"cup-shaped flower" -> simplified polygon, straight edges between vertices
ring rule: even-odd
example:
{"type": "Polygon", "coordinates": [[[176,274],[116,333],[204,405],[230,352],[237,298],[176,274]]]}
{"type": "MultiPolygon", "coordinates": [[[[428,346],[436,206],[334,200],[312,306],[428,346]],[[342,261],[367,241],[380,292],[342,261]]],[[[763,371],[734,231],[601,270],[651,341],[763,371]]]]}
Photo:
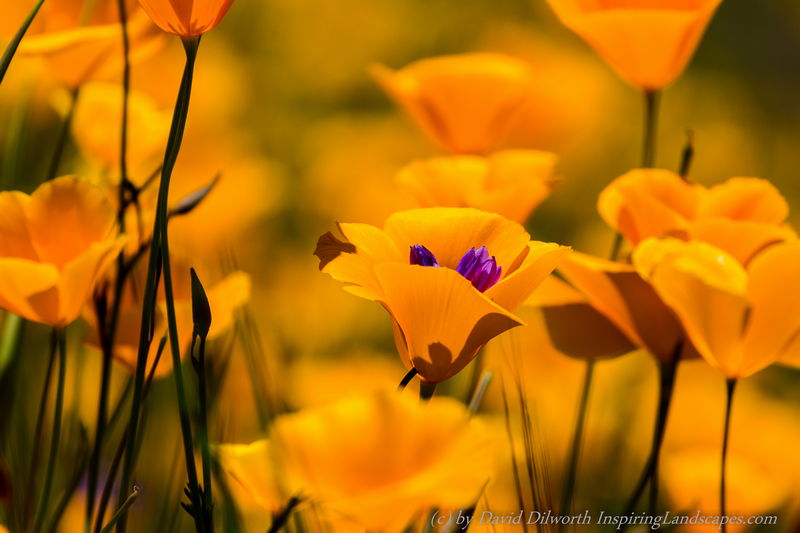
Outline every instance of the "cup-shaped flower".
{"type": "Polygon", "coordinates": [[[556,183],[552,173],[558,158],[555,154],[532,150],[506,150],[493,153],[486,157],[468,155],[431,158],[412,162],[401,170],[397,177],[399,183],[410,192],[420,207],[471,207],[499,214],[517,222],[524,223],[536,207],[548,197],[556,183]]]}
{"type": "Polygon", "coordinates": [[[347,290],[359,296],[378,302],[386,308],[392,319],[397,347],[402,360],[409,369],[415,368],[423,380],[435,383],[452,377],[473,359],[483,345],[498,334],[523,323],[514,313],[555,267],[567,248],[551,243],[533,242],[522,226],[503,217],[469,208],[427,208],[396,213],[387,219],[382,229],[363,224],[338,224],[344,241],[329,233],[320,237],[315,254],[320,258],[320,269],[348,285],[347,290]],[[421,261],[413,261],[416,254],[437,265],[425,266],[421,261]],[[415,254],[415,246],[423,247],[425,252],[415,254]]]}
{"type": "Polygon", "coordinates": [[[139,0],[140,5],[147,13],[153,21],[157,25],[164,31],[183,37],[196,37],[209,31],[219,24],[235,0],[139,0]]]}
{"type": "Polygon", "coordinates": [[[0,193],[0,306],[27,319],[56,327],[64,327],[77,318],[98,281],[124,244],[125,238],[115,234],[115,212],[103,191],[75,177],[63,177],[41,185],[31,196],[17,191],[0,193]]]}
{"type": "Polygon", "coordinates": [[[621,233],[634,246],[649,237],[669,236],[686,240],[694,239],[710,243],[728,252],[743,264],[751,260],[753,256],[768,245],[794,238],[795,234],[785,223],[789,210],[788,205],[777,189],[768,181],[757,178],[736,177],[709,188],[690,183],[670,171],[655,169],[636,169],[618,178],[603,190],[598,199],[598,209],[605,222],[621,233]]]}
{"type": "Polygon", "coordinates": [[[493,472],[494,447],[489,433],[480,420],[470,416],[464,406],[450,399],[434,398],[428,403],[421,403],[409,395],[382,393],[368,396],[356,396],[322,407],[312,408],[277,418],[267,440],[247,445],[222,445],[217,448],[221,463],[226,472],[264,507],[275,510],[292,496],[304,497],[323,512],[370,531],[402,531],[418,513],[434,508],[462,508],[474,504],[493,472]]]}
{"type": "MultiPolygon", "coordinates": [[[[79,0],[66,0],[57,2],[46,2],[20,49],[22,55],[40,57],[46,60],[49,72],[60,82],[73,89],[91,80],[106,80],[116,77],[123,67],[123,55],[117,0],[98,0],[90,4],[79,0]]],[[[163,45],[161,34],[143,11],[137,8],[135,0],[126,0],[131,61],[135,62],[152,55],[163,45]]]]}
{"type": "Polygon", "coordinates": [[[608,319],[635,345],[646,350],[660,361],[665,362],[673,361],[675,357],[692,357],[697,355],[680,322],[674,313],[661,299],[649,282],[641,277],[633,265],[606,260],[572,251],[560,264],[559,271],[586,299],[592,307],[608,319]]]}
{"type": "Polygon", "coordinates": [[[588,42],[620,76],[637,87],[647,90],[658,90],[674,81],[683,71],[691,59],[711,19],[722,0],[548,0],[561,22],[588,42]]]}
{"type": "Polygon", "coordinates": [[[498,54],[479,53],[436,57],[417,61],[396,72],[380,65],[372,68],[372,75],[388,94],[432,140],[448,152],[464,154],[480,154],[494,150],[503,142],[513,122],[525,103],[526,92],[532,75],[527,64],[517,59],[498,54]]]}
{"type": "Polygon", "coordinates": [[[796,296],[800,288],[800,242],[777,244],[758,254],[746,269],[728,253],[706,243],[667,239],[647,239],[633,253],[634,264],[643,277],[647,278],[665,303],[674,310],[701,356],[730,379],[746,377],[784,358],[795,358],[800,330],[800,301],[796,296]]]}

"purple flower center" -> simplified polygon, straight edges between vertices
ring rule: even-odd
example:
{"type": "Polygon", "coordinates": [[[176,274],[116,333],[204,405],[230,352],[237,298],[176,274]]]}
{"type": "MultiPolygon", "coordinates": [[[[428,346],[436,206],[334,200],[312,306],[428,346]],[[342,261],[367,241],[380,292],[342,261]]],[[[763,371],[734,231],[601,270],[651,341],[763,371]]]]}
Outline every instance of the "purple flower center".
{"type": "MultiPolygon", "coordinates": [[[[456,267],[456,271],[471,282],[474,287],[482,293],[494,285],[500,280],[502,273],[502,267],[498,266],[494,256],[490,257],[485,246],[470,249],[462,258],[456,267]]],[[[440,267],[433,253],[421,245],[415,245],[410,247],[410,264],[415,265],[440,267]]]]}

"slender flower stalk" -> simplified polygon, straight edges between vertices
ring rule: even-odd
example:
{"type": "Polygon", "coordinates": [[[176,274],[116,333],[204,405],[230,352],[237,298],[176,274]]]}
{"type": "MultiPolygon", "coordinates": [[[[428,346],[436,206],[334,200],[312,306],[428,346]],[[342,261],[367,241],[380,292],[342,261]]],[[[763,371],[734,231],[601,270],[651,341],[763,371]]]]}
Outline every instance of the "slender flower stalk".
{"type": "MultiPolygon", "coordinates": [[[[727,391],[725,418],[723,434],[723,439],[721,461],[720,494],[720,514],[723,518],[726,514],[726,468],[730,429],[730,423],[732,408],[733,398],[737,382],[737,379],[728,379],[726,382],[726,393],[727,391]]],[[[722,533],[727,533],[727,522],[722,522],[722,533]]]]}
{"type": "MultiPolygon", "coordinates": [[[[89,464],[87,487],[85,533],[90,532],[92,521],[98,482],[99,468],[104,436],[107,423],[107,408],[112,360],[123,290],[126,278],[125,253],[123,248],[117,257],[117,272],[114,289],[111,312],[107,319],[104,313],[97,316],[98,329],[101,333],[101,345],[103,357],[101,375],[101,387],[98,408],[95,439],[89,464]]],[[[130,42],[128,32],[128,18],[125,0],[118,0],[118,7],[123,47],[123,98],[120,143],[120,178],[118,200],[117,223],[120,235],[125,233],[125,216],[127,204],[126,192],[128,189],[127,168],[128,104],[130,89],[130,42]]]]}
{"type": "Polygon", "coordinates": [[[80,94],[80,88],[74,88],[70,94],[70,101],[67,113],[59,131],[55,146],[48,171],[46,181],[54,179],[58,174],[61,161],[69,138],[69,134],[74,114],[80,94]]]}
{"type": "MultiPolygon", "coordinates": [[[[157,288],[161,267],[163,267],[167,308],[168,328],[174,368],[173,373],[176,385],[188,475],[196,528],[198,532],[204,532],[200,507],[197,474],[193,456],[190,424],[181,368],[180,349],[177,332],[167,236],[169,183],[181,145],[188,112],[194,68],[200,37],[183,39],[186,56],[186,63],[175,108],[163,166],[158,194],[156,214],[150,248],[150,255],[144,294],[142,318],[140,330],[138,356],[125,461],[122,478],[119,505],[123,505],[130,483],[134,464],[138,425],[141,408],[145,369],[152,336],[157,288]]],[[[117,524],[117,533],[125,533],[127,519],[124,515],[117,524]]]]}
{"type": "Polygon", "coordinates": [[[572,506],[577,474],[577,470],[580,459],[580,454],[588,410],[592,382],[596,363],[594,359],[590,359],[586,363],[581,395],[575,429],[571,446],[567,473],[562,495],[561,510],[563,514],[569,514],[572,506]]]}
{"type": "Polygon", "coordinates": [[[644,90],[644,126],[641,168],[653,168],[655,164],[657,148],[658,112],[660,96],[660,91],[656,90],[644,90]]]}
{"type": "Polygon", "coordinates": [[[55,329],[54,334],[57,339],[59,359],[59,370],[50,447],[44,482],[40,498],[33,531],[37,533],[41,531],[48,511],[60,443],[63,408],[64,390],[66,378],[66,337],[63,329],[55,329]]]}
{"type": "Polygon", "coordinates": [[[44,0],[38,0],[25,19],[15,35],[7,46],[0,60],[0,84],[1,84],[15,54],[24,36],[44,3],[44,0]]]}

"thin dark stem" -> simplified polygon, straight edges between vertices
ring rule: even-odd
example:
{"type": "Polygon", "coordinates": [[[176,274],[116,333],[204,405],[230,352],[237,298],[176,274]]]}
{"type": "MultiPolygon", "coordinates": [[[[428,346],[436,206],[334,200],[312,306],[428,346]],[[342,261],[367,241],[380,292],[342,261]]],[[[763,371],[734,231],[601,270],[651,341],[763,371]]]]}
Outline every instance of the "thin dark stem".
{"type": "Polygon", "coordinates": [[[63,407],[64,389],[66,378],[66,337],[63,329],[59,329],[56,334],[58,340],[59,364],[59,370],[57,388],[50,448],[44,483],[34,524],[34,532],[41,531],[48,508],[59,450],[63,407]]]}
{"type": "Polygon", "coordinates": [[[272,524],[266,533],[278,533],[286,524],[292,512],[302,501],[299,497],[292,497],[280,511],[275,515],[273,517],[272,524]]]}
{"type": "Polygon", "coordinates": [[[592,381],[596,362],[594,359],[589,359],[586,363],[584,378],[575,428],[573,436],[569,458],[567,474],[562,494],[561,507],[562,514],[569,514],[572,507],[578,467],[580,460],[580,455],[588,409],[592,381]]]}
{"type": "Polygon", "coordinates": [[[686,181],[688,181],[691,168],[694,157],[694,134],[692,130],[686,130],[686,142],[681,154],[681,159],[679,169],[679,175],[686,181]]]}
{"type": "MultiPolygon", "coordinates": [[[[733,398],[737,382],[737,379],[728,379],[726,383],[727,387],[726,409],[724,426],[722,450],[721,461],[720,494],[720,513],[721,517],[726,517],[726,468],[730,429],[730,424],[732,408],[733,398]]],[[[722,533],[727,533],[727,523],[723,520],[722,527],[722,533]]]]}
{"type": "Polygon", "coordinates": [[[658,119],[658,108],[660,93],[654,90],[648,90],[644,92],[644,130],[641,168],[653,168],[655,164],[657,139],[658,119]]]}
{"type": "Polygon", "coordinates": [[[397,390],[398,392],[402,392],[408,385],[412,380],[418,373],[418,370],[415,368],[413,368],[407,372],[402,379],[399,384],[397,390]]]}
{"type": "Polygon", "coordinates": [[[213,501],[212,494],[212,473],[210,447],[209,441],[207,387],[205,353],[206,338],[205,335],[199,335],[198,358],[198,379],[200,411],[200,441],[203,473],[204,505],[207,511],[206,516],[208,521],[207,526],[209,530],[213,528],[211,510],[211,505],[213,501]]]}
{"type": "Polygon", "coordinates": [[[60,165],[69,135],[73,117],[81,89],[77,88],[72,90],[70,97],[70,101],[68,110],[58,134],[58,135],[48,171],[46,181],[49,181],[57,177],[60,165]]]}
{"type": "Polygon", "coordinates": [[[637,484],[624,512],[627,515],[633,512],[647,485],[651,483],[650,504],[650,513],[654,512],[657,501],[658,481],[657,471],[664,439],[666,426],[674,389],[677,367],[680,360],[681,344],[676,349],[671,361],[659,363],[659,398],[651,448],[646,464],[637,484]]]}
{"type": "Polygon", "coordinates": [[[31,462],[29,470],[24,502],[24,509],[22,521],[22,530],[27,530],[33,509],[36,480],[36,474],[39,464],[39,456],[41,449],[41,441],[48,397],[52,381],[52,375],[57,352],[57,332],[53,330],[51,336],[51,342],[49,359],[39,405],[33,440],[31,462]]]}
{"type": "MultiPolygon", "coordinates": [[[[181,413],[181,425],[187,459],[187,466],[193,491],[197,489],[197,480],[191,447],[190,430],[181,370],[180,353],[178,342],[168,256],[169,252],[167,242],[162,242],[167,226],[168,198],[170,179],[179,151],[187,118],[195,62],[199,43],[199,38],[184,41],[187,59],[176,103],[159,186],[156,214],[150,246],[150,254],[144,295],[132,408],[125,460],[121,482],[119,506],[123,504],[129,489],[134,464],[144,376],[152,334],[157,288],[160,266],[164,267],[168,314],[169,336],[173,354],[173,373],[178,391],[179,406],[181,413]]],[[[128,516],[123,516],[117,524],[117,533],[125,533],[128,516]]],[[[195,500],[194,505],[197,512],[195,518],[198,531],[203,531],[202,518],[195,500]]]]}
{"type": "Polygon", "coordinates": [[[43,4],[45,0],[38,0],[25,19],[12,40],[7,46],[0,60],[0,84],[1,84],[16,52],[20,43],[43,4]]]}
{"type": "Polygon", "coordinates": [[[420,381],[420,389],[419,394],[420,400],[424,401],[428,401],[434,396],[437,384],[424,381],[420,381]]]}

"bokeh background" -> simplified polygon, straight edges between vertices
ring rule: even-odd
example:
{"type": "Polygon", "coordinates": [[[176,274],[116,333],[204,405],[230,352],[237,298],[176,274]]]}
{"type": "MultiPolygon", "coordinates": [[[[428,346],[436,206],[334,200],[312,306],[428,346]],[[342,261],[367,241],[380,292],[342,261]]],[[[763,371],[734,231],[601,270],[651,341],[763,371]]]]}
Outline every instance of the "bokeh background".
{"type": "MultiPolygon", "coordinates": [[[[345,293],[337,283],[319,273],[313,253],[316,238],[340,220],[379,224],[394,211],[414,205],[395,184],[395,172],[411,160],[438,152],[389,101],[366,72],[375,62],[398,68],[423,57],[474,51],[500,52],[529,61],[535,76],[527,107],[506,144],[558,153],[558,187],[527,224],[532,237],[606,255],[614,235],[598,217],[594,203],[603,186],[638,163],[643,118],[640,93],[620,80],[583,42],[558,23],[543,0],[423,0],[237,0],[219,28],[203,39],[186,139],[173,186],[172,198],[181,198],[220,175],[219,183],[205,203],[172,226],[173,249],[215,282],[236,268],[248,272],[253,283],[249,303],[229,333],[210,347],[224,371],[218,384],[212,436],[216,442],[249,442],[263,435],[260,413],[319,404],[357,391],[394,387],[403,374],[383,309],[345,293]]],[[[772,180],[793,206],[790,222],[800,222],[800,5],[794,0],[724,0],[687,72],[662,97],[657,166],[677,170],[688,129],[693,132],[695,154],[691,174],[695,181],[709,186],[733,176],[756,176],[772,180]]],[[[742,384],[733,421],[729,508],[745,512],[780,512],[779,531],[791,531],[798,522],[800,377],[797,371],[772,367],[742,384]]],[[[576,509],[617,507],[631,489],[647,453],[655,405],[655,365],[646,354],[636,353],[598,365],[576,509]]],[[[502,390],[524,393],[535,417],[535,440],[549,471],[548,490],[556,496],[576,409],[583,364],[556,352],[544,336],[534,311],[527,311],[531,325],[495,341],[485,355],[498,369],[517,362],[492,384],[484,409],[502,428],[502,390]]],[[[675,405],[668,429],[662,477],[669,509],[715,509],[724,394],[724,380],[698,360],[681,366],[675,405]]],[[[42,59],[19,56],[0,92],[0,188],[32,191],[43,179],[71,98],[42,59]]],[[[171,380],[157,380],[149,406],[140,482],[146,489],[132,513],[136,531],[188,529],[189,521],[176,508],[182,472],[171,380]]],[[[138,177],[145,180],[163,146],[184,58],[178,39],[165,39],[160,52],[133,65],[133,85],[142,100],[141,127],[133,126],[133,144],[142,149],[138,177]]],[[[82,89],[60,173],[77,173],[101,181],[114,157],[104,156],[105,141],[118,123],[118,80],[111,78],[82,89]]],[[[44,328],[28,324],[18,366],[27,388],[13,392],[13,411],[0,414],[21,463],[31,428],[47,338],[44,328]]],[[[83,342],[86,327],[79,324],[70,329],[71,346],[80,356],[72,361],[68,409],[74,419],[69,431],[93,422],[98,353],[83,342]]],[[[0,8],[0,40],[7,39],[33,1],[0,8]]],[[[241,513],[254,524],[266,523],[265,515],[240,494],[241,513]]],[[[498,501],[509,500],[510,480],[500,476],[490,494],[498,501]]],[[[444,393],[460,396],[469,384],[458,378],[444,387],[444,393]]],[[[121,364],[114,372],[118,394],[128,374],[121,364]]],[[[76,523],[80,525],[82,506],[74,501],[76,523]]]]}

